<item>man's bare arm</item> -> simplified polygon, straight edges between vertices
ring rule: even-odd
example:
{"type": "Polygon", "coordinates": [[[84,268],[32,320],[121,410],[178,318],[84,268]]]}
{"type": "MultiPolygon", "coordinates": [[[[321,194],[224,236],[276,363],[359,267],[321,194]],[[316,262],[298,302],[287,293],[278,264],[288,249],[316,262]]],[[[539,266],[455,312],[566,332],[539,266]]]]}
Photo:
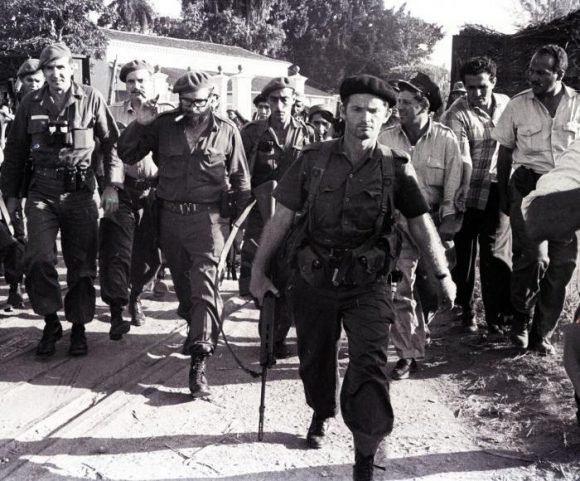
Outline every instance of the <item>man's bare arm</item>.
{"type": "Polygon", "coordinates": [[[440,240],[435,226],[429,214],[423,214],[421,216],[407,219],[410,234],[421,251],[421,256],[427,261],[435,276],[440,283],[441,305],[442,309],[450,309],[455,301],[456,291],[456,287],[451,277],[445,253],[445,250],[440,240]]]}
{"type": "Polygon", "coordinates": [[[271,291],[277,296],[279,292],[268,277],[266,273],[271,260],[277,250],[280,246],[286,234],[291,227],[295,216],[295,212],[278,203],[274,216],[268,222],[265,227],[260,240],[260,244],[253,262],[250,285],[250,291],[257,300],[260,305],[266,292],[271,291]]]}

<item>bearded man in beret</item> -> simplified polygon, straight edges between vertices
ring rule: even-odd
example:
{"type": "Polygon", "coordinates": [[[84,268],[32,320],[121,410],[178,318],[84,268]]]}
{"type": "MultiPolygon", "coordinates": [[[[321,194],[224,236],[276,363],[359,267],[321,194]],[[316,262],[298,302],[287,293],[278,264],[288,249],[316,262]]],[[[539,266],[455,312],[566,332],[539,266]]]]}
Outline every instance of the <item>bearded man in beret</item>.
{"type": "Polygon", "coordinates": [[[115,145],[119,135],[115,122],[102,97],[95,89],[73,82],[72,53],[65,44],[59,43],[45,47],[40,56],[39,65],[46,79],[46,85],[23,99],[9,134],[0,181],[1,191],[7,198],[8,212],[14,212],[20,202],[20,191],[25,175],[27,160],[31,158],[33,174],[27,193],[26,211],[28,232],[28,241],[24,260],[27,292],[34,311],[45,318],[44,332],[36,351],[38,356],[46,357],[55,354],[55,344],[62,336],[63,331],[57,312],[64,306],[56,268],[54,247],[59,230],[61,231],[61,247],[67,271],[67,291],[64,301],[65,318],[72,323],[69,355],[77,356],[87,355],[88,349],[84,326],[94,318],[96,296],[94,286],[98,240],[98,206],[95,201],[96,180],[92,162],[96,139],[100,141],[105,175],[105,187],[102,197],[102,204],[106,212],[112,212],[118,208],[117,189],[122,186],[123,166],[116,154],[115,145]]]}
{"type": "Polygon", "coordinates": [[[382,439],[392,431],[394,417],[390,401],[387,362],[390,325],[395,315],[390,286],[398,248],[394,228],[396,208],[408,219],[409,232],[433,271],[439,284],[442,307],[450,308],[456,292],[448,269],[444,251],[407,154],[393,150],[376,142],[381,127],[397,97],[385,82],[368,74],[346,78],[340,86],[341,115],[345,122],[344,137],[308,145],[282,178],[274,194],[278,206],[274,216],[265,227],[252,269],[250,290],[260,303],[268,290],[278,296],[279,290],[266,275],[269,262],[291,228],[287,257],[295,271],[292,281],[291,300],[297,333],[300,371],[308,404],[314,411],[306,439],[309,448],[321,448],[326,440],[328,420],[336,415],[338,408],[338,350],[343,325],[348,339],[349,363],[343,382],[340,400],[344,421],[353,434],[355,452],[354,481],[373,480],[374,458],[382,439]]]}
{"type": "Polygon", "coordinates": [[[156,102],[148,99],[137,111],[136,120],[125,129],[119,141],[119,153],[124,162],[134,165],[151,152],[158,167],[157,199],[160,206],[159,214],[160,244],[169,266],[179,303],[178,314],[188,322],[189,331],[183,347],[183,353],[191,356],[191,367],[189,375],[189,387],[193,397],[204,397],[210,394],[205,372],[207,359],[213,353],[217,343],[222,305],[215,279],[219,256],[223,248],[229,225],[226,212],[220,211],[220,200],[231,191],[235,202],[242,207],[248,199],[250,186],[248,168],[239,132],[233,123],[213,112],[211,108],[212,84],[204,72],[190,71],[176,81],[173,90],[179,97],[179,109],[159,114],[156,102]]]}

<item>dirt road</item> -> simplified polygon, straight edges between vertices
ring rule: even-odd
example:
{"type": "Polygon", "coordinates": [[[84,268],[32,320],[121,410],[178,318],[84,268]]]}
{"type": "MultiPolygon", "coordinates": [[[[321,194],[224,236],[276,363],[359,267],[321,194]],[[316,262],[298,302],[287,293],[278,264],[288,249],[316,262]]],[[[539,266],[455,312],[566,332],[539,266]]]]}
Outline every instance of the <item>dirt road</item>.
{"type": "MultiPolygon", "coordinates": [[[[97,319],[87,328],[90,352],[87,358],[69,358],[66,354],[69,325],[54,357],[45,362],[36,361],[34,351],[43,323],[27,309],[0,315],[0,480],[115,480],[166,481],[215,479],[235,481],[352,480],[352,441],[340,417],[333,421],[328,446],[318,451],[306,450],[304,438],[311,414],[304,401],[296,356],[279,363],[271,372],[268,380],[265,438],[263,442],[256,441],[260,384],[239,369],[223,344],[210,362],[208,376],[213,391],[210,401],[190,399],[187,387],[188,361],[179,353],[186,327],[175,315],[175,296],[170,292],[161,300],[150,297],[143,302],[149,317],[147,325],[134,329],[118,343],[108,340],[107,310],[99,304],[97,319]]],[[[504,443],[490,438],[490,419],[477,422],[481,413],[470,413],[470,398],[457,374],[463,372],[458,360],[478,349],[479,360],[485,357],[481,348],[457,348],[459,337],[451,323],[440,323],[434,334],[435,342],[418,378],[392,384],[392,395],[396,418],[396,429],[384,444],[377,461],[386,471],[377,471],[376,480],[497,480],[579,479],[580,467],[576,461],[580,439],[572,420],[571,404],[562,423],[568,433],[567,446],[543,454],[508,438],[504,443]]],[[[257,370],[257,311],[234,296],[234,282],[226,281],[224,286],[229,310],[238,309],[228,317],[225,329],[234,348],[243,361],[257,370]]]]}

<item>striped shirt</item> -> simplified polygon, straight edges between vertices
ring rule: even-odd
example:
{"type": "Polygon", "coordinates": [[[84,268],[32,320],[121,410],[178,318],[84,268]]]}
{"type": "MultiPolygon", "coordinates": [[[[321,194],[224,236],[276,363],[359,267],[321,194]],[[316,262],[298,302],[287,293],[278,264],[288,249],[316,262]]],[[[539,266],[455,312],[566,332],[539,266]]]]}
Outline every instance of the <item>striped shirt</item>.
{"type": "Polygon", "coordinates": [[[499,148],[497,141],[492,138],[492,132],[510,99],[506,95],[493,93],[493,110],[491,116],[483,110],[469,104],[467,97],[456,100],[441,120],[454,131],[459,141],[463,161],[471,164],[473,168],[468,195],[466,201],[466,207],[484,210],[488,201],[491,183],[497,181],[497,160],[499,148]]]}

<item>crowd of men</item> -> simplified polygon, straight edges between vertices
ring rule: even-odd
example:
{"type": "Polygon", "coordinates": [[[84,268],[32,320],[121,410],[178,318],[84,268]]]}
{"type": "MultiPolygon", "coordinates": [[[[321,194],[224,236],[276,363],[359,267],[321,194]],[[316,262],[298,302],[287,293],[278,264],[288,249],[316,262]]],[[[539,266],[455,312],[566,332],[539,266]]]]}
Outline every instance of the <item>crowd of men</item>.
{"type": "MultiPolygon", "coordinates": [[[[140,298],[163,262],[169,267],[178,301],[177,313],[189,326],[181,353],[190,357],[189,388],[193,397],[210,396],[206,365],[216,348],[222,320],[218,265],[233,218],[255,198],[256,204],[246,221],[241,249],[240,296],[252,296],[260,306],[267,291],[277,295],[274,353],[278,359],[293,355],[285,339],[292,324],[296,327],[300,377],[313,415],[305,440],[310,448],[323,448],[328,435],[328,422],[340,409],[355,442],[354,481],[373,479],[374,457],[383,438],[391,432],[394,417],[389,395],[389,380],[406,379],[418,370],[430,340],[429,324],[439,312],[454,309],[468,333],[480,329],[474,310],[475,270],[478,256],[486,329],[494,336],[509,335],[515,346],[545,355],[555,354],[550,340],[562,311],[566,289],[576,265],[579,215],[561,219],[561,234],[546,230],[538,211],[550,214],[543,196],[562,190],[550,174],[561,162],[573,188],[580,189],[577,161],[580,138],[580,96],[562,82],[568,64],[565,50],[549,44],[534,52],[528,72],[531,88],[510,99],[493,91],[499,73],[493,59],[478,56],[465,62],[446,109],[438,85],[422,72],[407,80],[387,82],[370,75],[358,75],[341,81],[339,117],[325,105],[308,106],[287,77],[272,79],[255,99],[255,119],[249,123],[233,109],[226,119],[215,112],[219,100],[206,73],[190,70],[173,84],[179,106],[163,105],[152,95],[151,66],[143,60],[130,61],[119,71],[128,93],[127,101],[108,107],[99,92],[72,80],[71,51],[63,43],[46,46],[38,60],[26,61],[18,73],[22,87],[5,146],[0,185],[7,212],[0,227],[0,254],[13,306],[21,306],[20,284],[23,278],[33,311],[44,318],[44,329],[35,354],[42,359],[53,355],[63,334],[60,311],[72,326],[68,351],[74,357],[88,354],[85,328],[95,314],[97,265],[102,299],[110,308],[110,339],[116,341],[146,321],[140,298]],[[339,396],[338,351],[343,328],[347,336],[349,361],[339,396]],[[63,301],[56,268],[58,232],[66,271],[67,290],[63,301]],[[390,340],[399,359],[390,373],[386,365],[390,340]],[[132,320],[123,318],[126,305],[132,320]]],[[[569,347],[566,365],[580,394],[575,347],[569,347]]],[[[574,205],[567,196],[563,207],[574,205]]]]}

